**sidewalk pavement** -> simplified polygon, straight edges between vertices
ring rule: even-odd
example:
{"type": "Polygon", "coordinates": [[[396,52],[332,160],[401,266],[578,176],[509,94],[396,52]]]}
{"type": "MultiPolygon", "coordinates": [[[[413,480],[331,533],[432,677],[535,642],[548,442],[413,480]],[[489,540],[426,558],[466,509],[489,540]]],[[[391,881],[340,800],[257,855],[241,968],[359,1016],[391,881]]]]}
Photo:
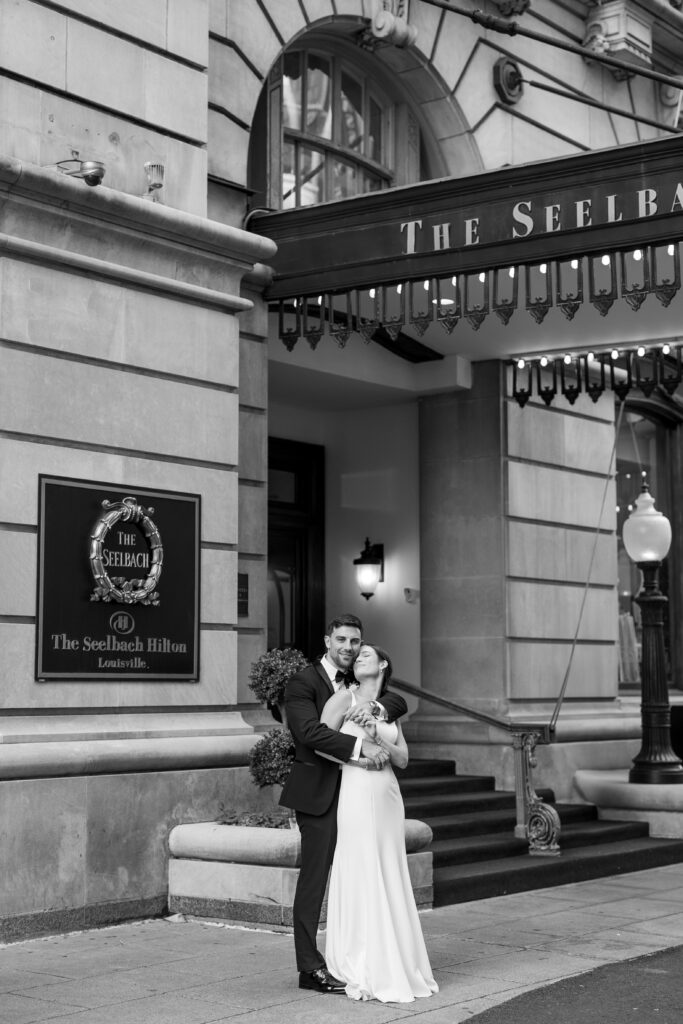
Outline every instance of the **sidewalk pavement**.
{"type": "MultiPolygon", "coordinates": [[[[322,995],[298,989],[291,935],[175,917],[142,921],[95,930],[29,940],[0,947],[0,1024],[221,1024],[345,1024],[350,1020],[370,1024],[416,1019],[416,1024],[458,1024],[519,996],[583,974],[575,983],[581,990],[594,970],[610,963],[623,973],[622,962],[683,945],[683,864],[451,906],[420,914],[439,994],[407,1004],[354,1003],[342,995],[322,995]]],[[[656,1001],[660,968],[641,970],[640,998],[631,1017],[641,1024],[671,1024],[656,1001]]],[[[572,1017],[556,1017],[550,1000],[539,1016],[510,1013],[510,1023],[546,1024],[572,1017]]],[[[604,990],[598,989],[594,1020],[612,1020],[604,1014],[604,990]]],[[[678,1005],[683,1006],[683,980],[678,1005]]]]}

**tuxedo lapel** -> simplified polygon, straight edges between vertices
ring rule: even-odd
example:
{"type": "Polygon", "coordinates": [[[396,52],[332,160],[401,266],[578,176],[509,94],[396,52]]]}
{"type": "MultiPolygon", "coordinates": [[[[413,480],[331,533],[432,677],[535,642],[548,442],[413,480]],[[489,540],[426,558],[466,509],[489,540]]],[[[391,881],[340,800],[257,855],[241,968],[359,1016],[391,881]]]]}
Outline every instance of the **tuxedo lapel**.
{"type": "Polygon", "coordinates": [[[325,684],[331,695],[333,695],[335,692],[334,688],[325,670],[322,666],[320,662],[315,663],[315,667],[319,675],[325,684]]]}

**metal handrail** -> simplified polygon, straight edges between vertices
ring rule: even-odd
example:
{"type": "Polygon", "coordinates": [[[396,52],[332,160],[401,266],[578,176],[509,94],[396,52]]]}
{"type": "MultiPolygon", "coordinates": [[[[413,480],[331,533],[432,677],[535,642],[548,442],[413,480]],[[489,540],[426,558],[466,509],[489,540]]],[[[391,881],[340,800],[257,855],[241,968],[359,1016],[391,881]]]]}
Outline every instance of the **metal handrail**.
{"type": "Polygon", "coordinates": [[[516,808],[515,836],[527,840],[529,844],[529,854],[539,856],[555,856],[560,854],[559,840],[561,824],[557,809],[544,802],[537,794],[533,784],[532,771],[536,764],[534,753],[537,743],[548,744],[553,741],[554,729],[549,723],[536,723],[520,722],[502,718],[477,710],[461,703],[420,688],[403,680],[392,677],[391,684],[393,688],[425,701],[441,706],[501,730],[510,736],[514,752],[516,808]]]}
{"type": "Polygon", "coordinates": [[[538,722],[530,723],[507,719],[483,712],[449,698],[445,698],[439,695],[392,676],[391,685],[395,688],[414,696],[458,712],[509,733],[534,731],[539,733],[539,742],[546,744],[551,743],[553,730],[550,724],[538,722]]]}

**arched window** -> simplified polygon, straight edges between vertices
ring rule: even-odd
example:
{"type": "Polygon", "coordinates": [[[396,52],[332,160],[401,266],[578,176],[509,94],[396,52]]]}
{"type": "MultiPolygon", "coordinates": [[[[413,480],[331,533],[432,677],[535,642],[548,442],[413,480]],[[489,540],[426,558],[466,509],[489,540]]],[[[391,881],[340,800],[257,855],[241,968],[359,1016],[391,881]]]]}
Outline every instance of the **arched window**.
{"type": "Polygon", "coordinates": [[[369,79],[339,58],[307,50],[288,52],[283,59],[282,88],[282,207],[304,206],[388,187],[393,181],[391,134],[393,106],[369,79]]]}
{"type": "Polygon", "coordinates": [[[422,180],[422,163],[419,124],[408,104],[398,94],[385,70],[372,58],[343,43],[330,47],[330,39],[313,40],[306,45],[294,47],[284,53],[273,69],[259,101],[253,125],[249,177],[255,193],[253,206],[279,210],[316,204],[422,180]]]}

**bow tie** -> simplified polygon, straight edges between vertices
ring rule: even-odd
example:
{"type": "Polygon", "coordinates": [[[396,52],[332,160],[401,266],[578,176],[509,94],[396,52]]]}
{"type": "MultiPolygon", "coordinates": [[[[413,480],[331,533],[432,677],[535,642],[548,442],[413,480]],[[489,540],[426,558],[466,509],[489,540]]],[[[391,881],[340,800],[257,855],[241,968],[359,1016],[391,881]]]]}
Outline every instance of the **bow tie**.
{"type": "Polygon", "coordinates": [[[347,678],[347,673],[341,670],[338,670],[335,675],[335,682],[340,683],[345,682],[347,678]]]}

